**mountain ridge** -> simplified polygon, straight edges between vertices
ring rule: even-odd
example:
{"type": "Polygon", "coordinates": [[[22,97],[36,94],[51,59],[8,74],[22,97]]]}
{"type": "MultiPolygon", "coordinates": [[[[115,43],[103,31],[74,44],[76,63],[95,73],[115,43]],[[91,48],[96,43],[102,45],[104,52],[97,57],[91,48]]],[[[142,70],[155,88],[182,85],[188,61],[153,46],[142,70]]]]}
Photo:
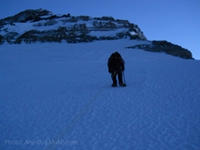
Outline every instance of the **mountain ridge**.
{"type": "Polygon", "coordinates": [[[17,14],[12,17],[8,17],[0,20],[1,30],[1,35],[5,36],[1,39],[1,43],[7,42],[10,43],[19,44],[23,41],[26,43],[30,43],[38,41],[45,42],[60,42],[65,39],[68,43],[91,42],[95,40],[112,40],[124,38],[128,37],[131,39],[135,39],[146,40],[146,38],[137,25],[130,23],[126,20],[116,20],[112,17],[108,17],[104,16],[100,18],[96,17],[94,18],[87,16],[72,16],[69,14],[59,15],[55,15],[51,12],[46,10],[40,9],[35,10],[26,10],[17,14]],[[28,30],[20,34],[17,29],[24,23],[31,25],[28,30]]]}
{"type": "MultiPolygon", "coordinates": [[[[108,16],[99,17],[81,16],[71,16],[70,14],[56,15],[50,11],[43,9],[28,9],[13,16],[8,17],[0,20],[0,44],[8,43],[9,44],[20,44],[23,42],[28,43],[42,42],[40,43],[49,42],[58,42],[77,43],[90,42],[102,40],[116,40],[120,39],[141,40],[148,41],[146,37],[138,26],[137,24],[131,23],[127,20],[118,19],[108,16]]],[[[178,51],[174,48],[175,46],[174,44],[170,44],[166,42],[158,41],[156,43],[162,42],[162,45],[158,44],[157,43],[155,47],[155,41],[150,41],[146,46],[136,45],[127,47],[130,48],[137,48],[146,50],[154,52],[165,52],[168,48],[167,53],[176,56],[188,59],[193,59],[190,51],[179,46],[178,51]],[[165,49],[163,49],[163,44],[165,45],[165,49]]]]}

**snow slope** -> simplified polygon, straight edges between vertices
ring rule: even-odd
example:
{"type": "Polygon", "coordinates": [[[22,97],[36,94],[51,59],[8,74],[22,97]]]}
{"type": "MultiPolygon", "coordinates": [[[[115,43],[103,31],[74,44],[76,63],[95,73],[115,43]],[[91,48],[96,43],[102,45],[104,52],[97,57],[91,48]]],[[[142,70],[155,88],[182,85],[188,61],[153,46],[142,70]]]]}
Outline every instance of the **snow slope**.
{"type": "Polygon", "coordinates": [[[48,150],[53,149],[58,150],[103,150],[173,150],[200,150],[200,95],[199,91],[200,83],[199,77],[200,71],[200,61],[182,59],[161,53],[153,53],[135,49],[125,49],[125,47],[145,42],[129,40],[104,41],[88,43],[76,44],[70,44],[64,43],[60,44],[50,43],[41,44],[1,45],[0,50],[0,67],[1,71],[0,76],[0,150],[33,150],[38,149],[48,150]],[[124,88],[120,87],[112,88],[110,75],[107,71],[107,60],[111,53],[116,51],[120,52],[126,63],[125,78],[128,86],[124,88]]]}

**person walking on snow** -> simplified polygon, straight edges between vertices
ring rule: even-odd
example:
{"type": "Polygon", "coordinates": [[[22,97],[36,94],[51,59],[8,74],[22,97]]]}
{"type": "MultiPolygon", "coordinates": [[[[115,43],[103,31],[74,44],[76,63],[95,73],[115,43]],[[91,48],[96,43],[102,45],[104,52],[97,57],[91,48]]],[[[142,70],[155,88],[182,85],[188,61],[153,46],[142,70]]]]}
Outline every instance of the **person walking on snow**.
{"type": "Polygon", "coordinates": [[[113,83],[111,86],[116,87],[117,85],[117,81],[116,77],[118,74],[118,81],[120,86],[126,86],[125,82],[124,84],[122,78],[122,74],[125,69],[125,63],[123,59],[119,53],[117,52],[113,53],[112,53],[108,60],[107,67],[108,65],[108,72],[112,74],[111,75],[113,83]]]}

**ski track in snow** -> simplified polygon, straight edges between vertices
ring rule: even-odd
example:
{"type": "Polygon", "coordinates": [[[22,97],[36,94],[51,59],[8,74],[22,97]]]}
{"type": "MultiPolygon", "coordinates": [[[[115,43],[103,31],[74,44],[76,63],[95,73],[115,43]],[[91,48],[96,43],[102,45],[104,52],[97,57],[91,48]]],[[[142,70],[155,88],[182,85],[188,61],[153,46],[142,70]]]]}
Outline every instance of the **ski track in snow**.
{"type": "Polygon", "coordinates": [[[0,117],[1,121],[0,130],[1,134],[0,139],[0,149],[9,150],[42,149],[46,150],[53,149],[92,150],[96,149],[117,150],[143,150],[147,149],[152,150],[158,149],[167,150],[196,150],[200,149],[200,98],[199,87],[200,61],[186,60],[161,53],[154,53],[131,49],[125,49],[124,47],[136,44],[141,41],[117,40],[115,41],[103,41],[84,44],[40,44],[2,45],[0,48],[0,63],[1,73],[0,80],[1,88],[0,97],[1,101],[0,104],[1,110],[0,117]],[[107,71],[107,60],[111,53],[116,51],[120,52],[126,63],[125,68],[125,75],[128,86],[112,88],[110,75],[107,71]]]}

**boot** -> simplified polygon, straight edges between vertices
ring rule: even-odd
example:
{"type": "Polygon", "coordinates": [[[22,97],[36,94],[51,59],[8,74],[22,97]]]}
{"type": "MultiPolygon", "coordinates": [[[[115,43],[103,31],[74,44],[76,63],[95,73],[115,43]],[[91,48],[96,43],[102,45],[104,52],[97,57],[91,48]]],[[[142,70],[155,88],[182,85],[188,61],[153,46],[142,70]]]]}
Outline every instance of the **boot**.
{"type": "Polygon", "coordinates": [[[115,87],[117,87],[117,85],[118,84],[114,83],[110,86],[115,87]]]}
{"type": "Polygon", "coordinates": [[[121,82],[118,84],[122,87],[125,87],[127,85],[125,83],[121,82]]]}

